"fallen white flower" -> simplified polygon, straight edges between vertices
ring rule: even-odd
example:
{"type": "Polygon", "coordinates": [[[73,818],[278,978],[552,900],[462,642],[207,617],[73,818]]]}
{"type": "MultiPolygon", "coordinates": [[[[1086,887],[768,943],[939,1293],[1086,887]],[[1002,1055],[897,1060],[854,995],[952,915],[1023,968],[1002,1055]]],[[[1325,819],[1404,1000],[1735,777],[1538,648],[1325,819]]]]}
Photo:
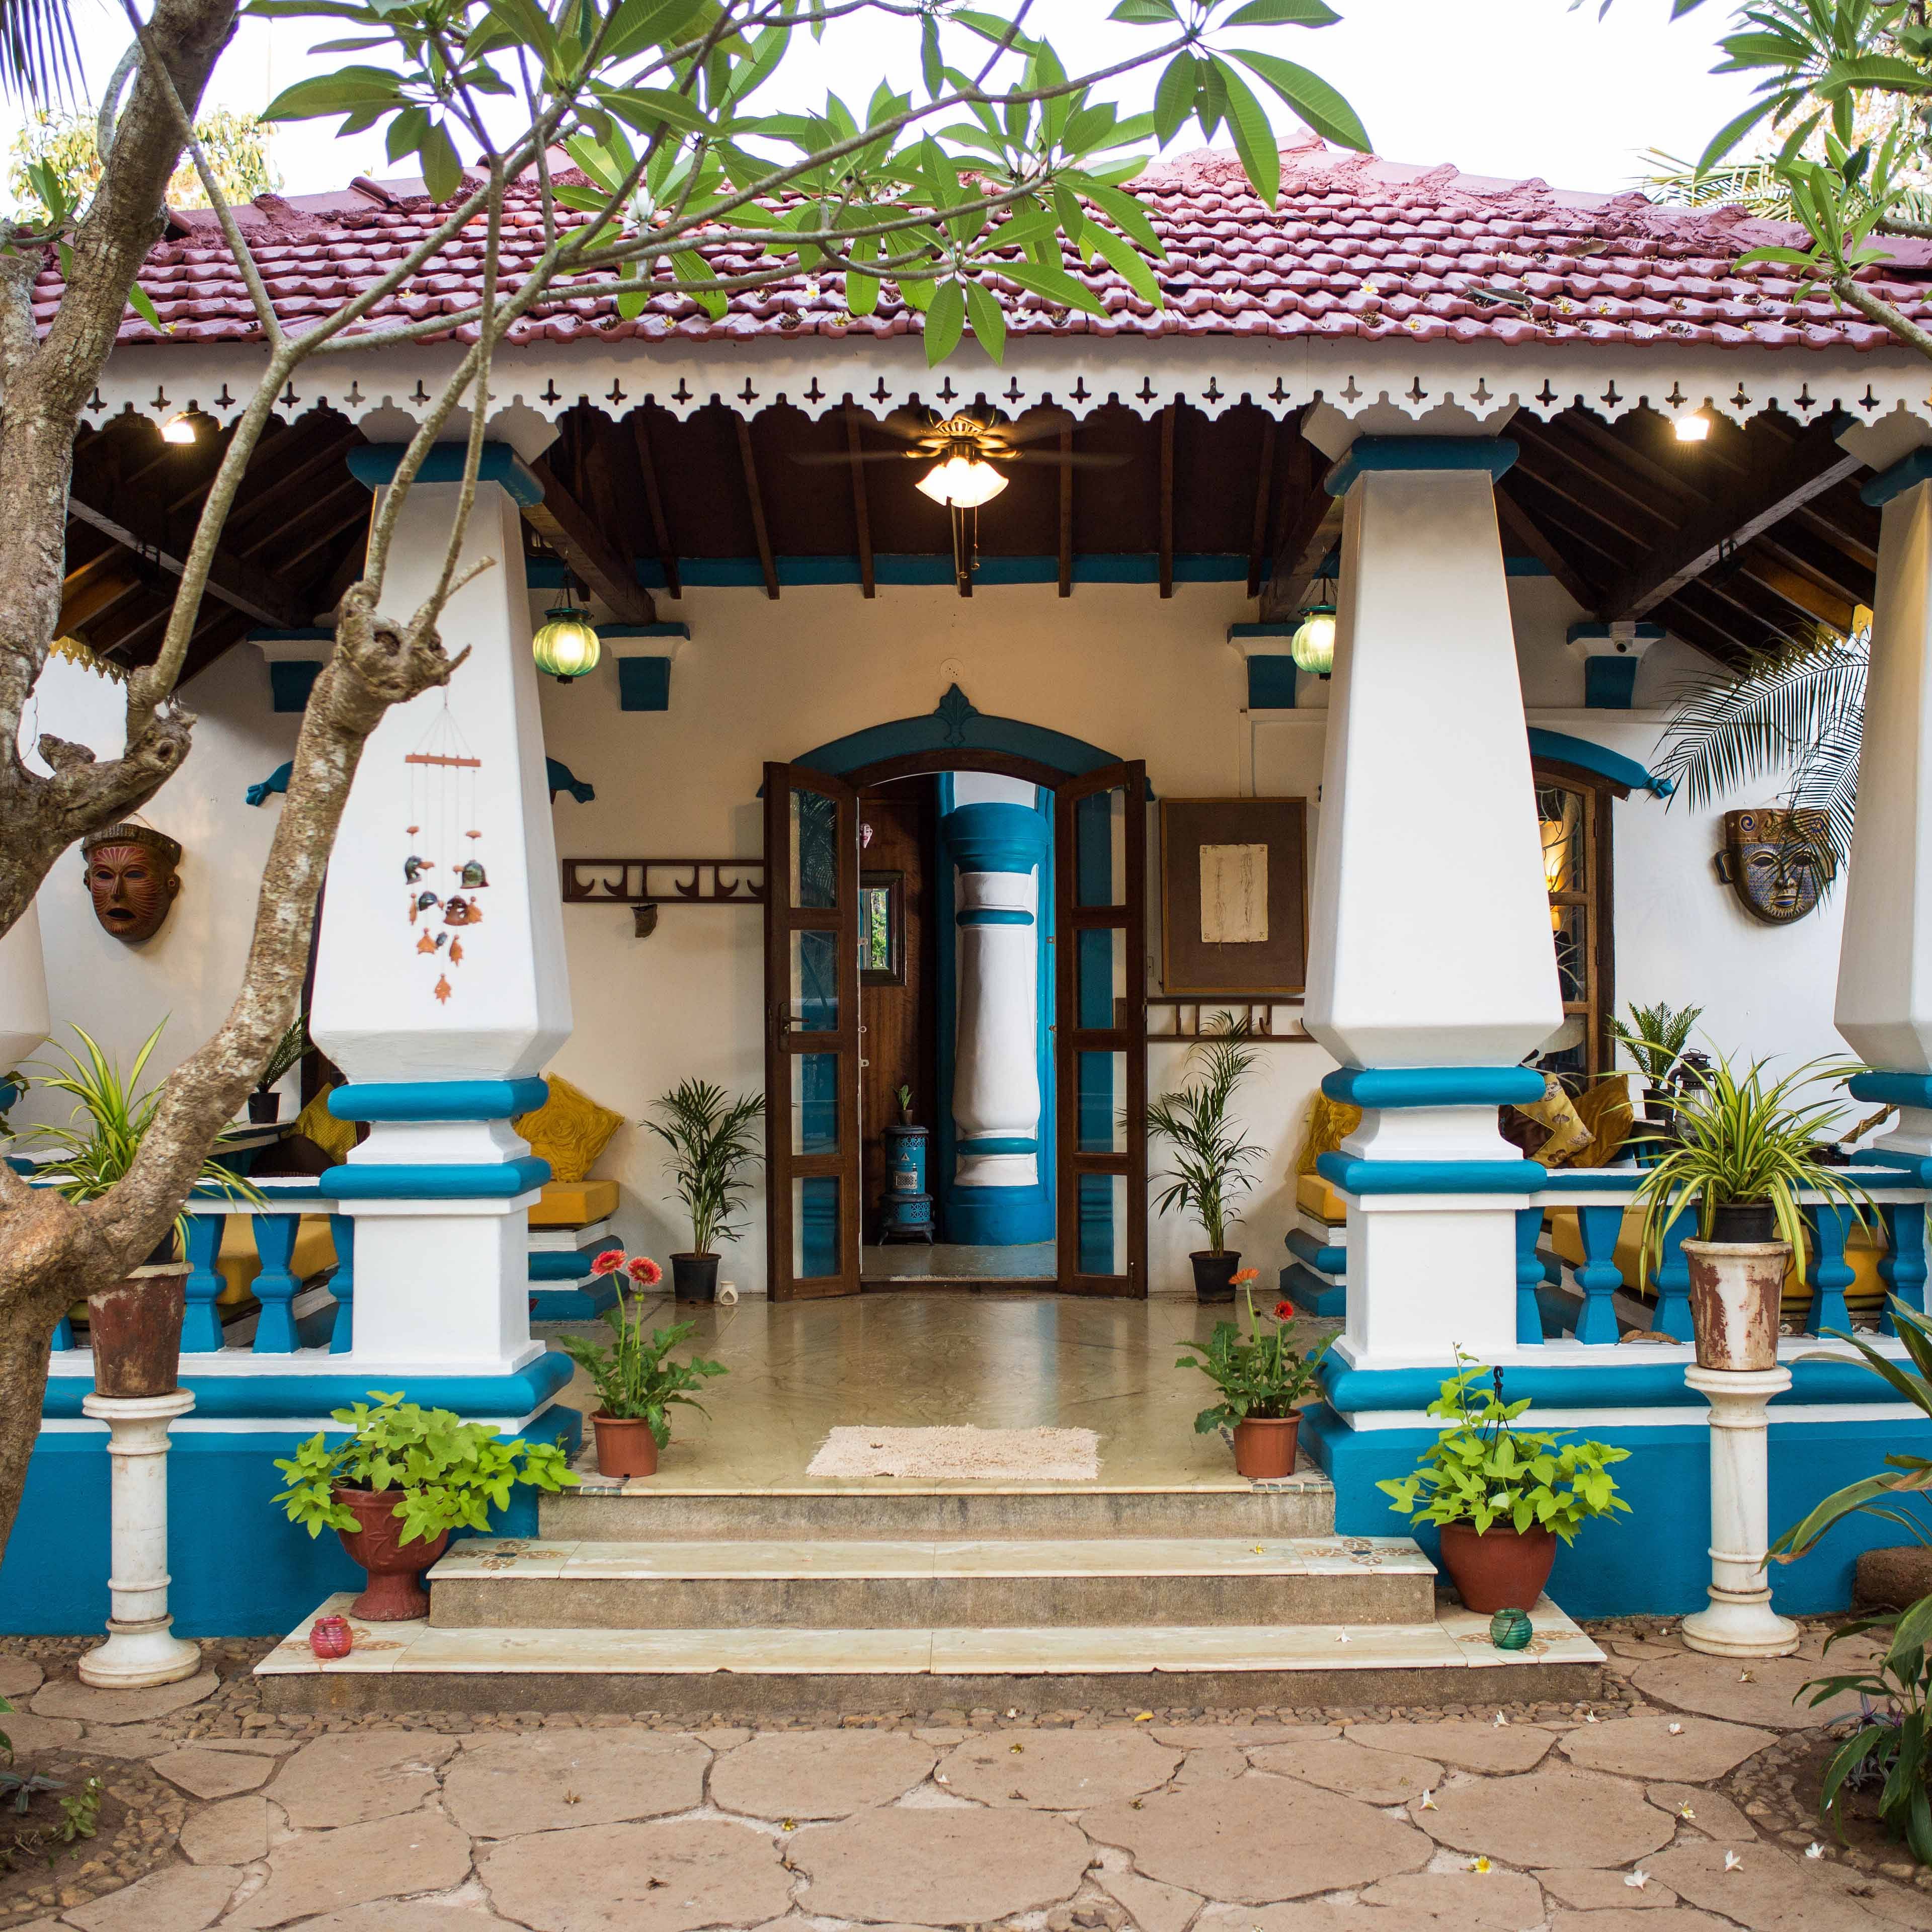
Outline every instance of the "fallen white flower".
{"type": "Polygon", "coordinates": [[[1667,1726],[1668,1733],[1672,1736],[1678,1736],[1682,1734],[1684,1727],[1682,1723],[1672,1721],[1667,1726]]]}
{"type": "Polygon", "coordinates": [[[1468,1861],[1466,1868],[1471,1872],[1480,1874],[1487,1874],[1492,1868],[1490,1859],[1486,1856],[1479,1855],[1468,1861]]]}
{"type": "Polygon", "coordinates": [[[1648,1874],[1639,1868],[1625,1876],[1623,1882],[1628,1887],[1641,1889],[1648,1883],[1648,1874]]]}
{"type": "Polygon", "coordinates": [[[1420,1808],[1426,1810],[1438,1809],[1432,1789],[1423,1792],[1420,1802],[1420,1808]]]}
{"type": "Polygon", "coordinates": [[[1509,1721],[1504,1714],[1498,1710],[1494,1720],[1494,1727],[1506,1727],[1509,1721]]]}
{"type": "Polygon", "coordinates": [[[1734,1851],[1727,1850],[1724,1856],[1724,1869],[1726,1873],[1742,1869],[1743,1861],[1734,1851]]]}
{"type": "Polygon", "coordinates": [[[1822,1859],[1825,1854],[1825,1850],[1821,1843],[1814,1841],[1808,1845],[1804,1855],[1808,1859],[1814,1860],[1822,1859]]]}

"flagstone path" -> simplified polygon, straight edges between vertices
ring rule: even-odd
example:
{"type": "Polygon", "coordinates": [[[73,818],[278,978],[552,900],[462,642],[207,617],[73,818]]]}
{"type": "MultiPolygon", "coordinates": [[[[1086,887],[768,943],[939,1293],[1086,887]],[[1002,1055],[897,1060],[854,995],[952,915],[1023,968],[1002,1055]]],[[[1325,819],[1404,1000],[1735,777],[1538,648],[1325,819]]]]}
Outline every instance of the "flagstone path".
{"type": "Polygon", "coordinates": [[[1932,1884],[1888,1844],[1841,1847],[1808,1816],[1790,1767],[1834,1713],[1792,1705],[1823,1633],[1808,1633],[1806,1658],[1748,1666],[1691,1655],[1660,1623],[1605,1626],[1613,1694],[1598,1706],[1428,1711],[1066,1712],[1039,1718],[962,1712],[746,1728],[662,1725],[646,1718],[292,1717],[261,1710],[242,1646],[213,1646],[202,1677],[158,1692],[94,1693],[73,1676],[76,1645],[16,1639],[0,1645],[0,1686],[19,1756],[70,1780],[96,1771],[125,1816],[25,1895],[0,1904],[0,1932],[905,1932],[963,1926],[1017,1932],[1851,1932],[1932,1927],[1932,1884]]]}

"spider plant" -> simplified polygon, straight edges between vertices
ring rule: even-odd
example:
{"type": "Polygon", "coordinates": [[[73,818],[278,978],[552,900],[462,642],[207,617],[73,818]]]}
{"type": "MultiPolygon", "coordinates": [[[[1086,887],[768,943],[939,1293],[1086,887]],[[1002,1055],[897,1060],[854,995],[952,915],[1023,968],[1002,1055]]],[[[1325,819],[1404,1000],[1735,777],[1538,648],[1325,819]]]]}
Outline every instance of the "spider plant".
{"type": "Polygon", "coordinates": [[[1692,1029],[1704,1009],[1699,1006],[1675,1010],[1661,1002],[1646,1008],[1632,1003],[1628,1006],[1628,1024],[1612,1018],[1609,1029],[1614,1040],[1628,1052],[1652,1087],[1660,1087],[1667,1079],[1684,1052],[1692,1029]]]}
{"type": "Polygon", "coordinates": [[[1688,808],[1701,809],[1756,779],[1777,774],[1785,780],[1781,802],[1788,812],[1817,812],[1822,819],[1786,818],[1794,839],[1814,826],[1820,852],[1793,855],[1817,857],[1820,895],[1826,896],[1847,866],[1854,820],[1870,645],[1868,628],[1846,638],[1821,626],[1778,652],[1752,653],[1737,670],[1714,674],[1683,686],[1663,733],[1658,775],[1671,780],[1688,808]]]}
{"type": "MultiPolygon", "coordinates": [[[[62,1060],[32,1063],[42,1068],[34,1084],[40,1090],[66,1093],[76,1100],[67,1124],[34,1126],[20,1136],[23,1146],[44,1143],[56,1150],[35,1169],[35,1178],[50,1181],[64,1197],[76,1201],[94,1200],[106,1194],[128,1174],[156,1114],[160,1096],[158,1085],[141,1091],[140,1078],[166,1025],[165,1019],[146,1038],[126,1075],[84,1028],[74,1025],[81,1049],[56,1046],[62,1060]]],[[[264,1197],[245,1178],[218,1164],[218,1151],[228,1137],[225,1133],[201,1163],[194,1184],[218,1190],[249,1203],[260,1203],[264,1197]]],[[[179,1214],[174,1224],[177,1238],[185,1240],[187,1217],[179,1214]]]]}
{"type": "Polygon", "coordinates": [[[1250,1023],[1245,1018],[1228,1021],[1190,1051],[1189,1060],[1198,1058],[1202,1077],[1179,1090],[1164,1094],[1149,1102],[1145,1124],[1149,1137],[1167,1141],[1172,1150],[1173,1169],[1160,1178],[1169,1184],[1156,1204],[1161,1212],[1180,1205],[1199,1220],[1214,1256],[1225,1254],[1227,1224],[1240,1218],[1234,1206],[1254,1185],[1251,1168],[1264,1150],[1246,1137],[1231,1115],[1233,1096],[1256,1060],[1256,1051],[1248,1042],[1250,1023]]]}
{"type": "Polygon", "coordinates": [[[271,1053],[256,1083],[256,1090],[265,1094],[272,1088],[310,1048],[304,1016],[298,1014],[271,1053]]]}
{"type": "Polygon", "coordinates": [[[717,1240],[735,1239],[748,1188],[744,1172],[760,1157],[750,1130],[764,1112],[763,1095],[746,1094],[730,1100],[721,1087],[702,1081],[686,1081],[654,1104],[666,1119],[641,1123],[668,1146],[676,1195],[692,1219],[694,1254],[710,1256],[717,1240]]]}
{"type": "Polygon", "coordinates": [[[1798,1195],[1809,1190],[1850,1210],[1861,1226],[1868,1226],[1870,1196],[1849,1169],[1823,1164],[1813,1154],[1819,1143],[1832,1138],[1844,1112],[1834,1102],[1804,1100],[1798,1090],[1816,1082],[1838,1083],[1861,1070],[1856,1064],[1810,1060],[1774,1082],[1768,1079],[1766,1061],[1751,1061],[1741,1076],[1722,1058],[1705,1075],[1701,1088],[1666,1100],[1673,1138],[1645,1176],[1635,1198],[1643,1214],[1643,1249],[1648,1268],[1660,1267],[1664,1232],[1682,1212],[1696,1210],[1700,1238],[1708,1239],[1714,1210],[1730,1204],[1768,1204],[1780,1237],[1802,1256],[1806,1236],[1798,1195]]]}

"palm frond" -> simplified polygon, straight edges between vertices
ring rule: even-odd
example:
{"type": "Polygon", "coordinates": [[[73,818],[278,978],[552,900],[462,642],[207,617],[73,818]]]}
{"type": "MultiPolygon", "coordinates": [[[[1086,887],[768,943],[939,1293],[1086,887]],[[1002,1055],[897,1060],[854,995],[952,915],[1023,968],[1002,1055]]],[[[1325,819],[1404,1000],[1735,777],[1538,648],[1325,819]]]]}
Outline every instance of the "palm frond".
{"type": "MultiPolygon", "coordinates": [[[[1680,686],[1660,740],[1657,769],[1693,810],[1700,808],[1758,778],[1775,775],[1784,778],[1786,808],[1822,811],[1834,874],[1842,873],[1850,855],[1869,662],[1869,631],[1862,630],[1847,638],[1822,630],[1780,652],[1756,653],[1738,670],[1702,676],[1680,686]]],[[[1821,879],[1820,892],[1828,891],[1832,880],[1821,879]]]]}
{"type": "Polygon", "coordinates": [[[68,0],[0,0],[0,92],[24,104],[42,106],[77,98],[81,90],[81,68],[78,41],[68,0]]]}
{"type": "Polygon", "coordinates": [[[1721,165],[1701,172],[1696,163],[1679,158],[1658,148],[1650,148],[1640,157],[1647,169],[1637,183],[1655,202],[1696,209],[1737,205],[1762,219],[1787,220],[1795,219],[1790,187],[1778,175],[1770,158],[1721,165]]]}

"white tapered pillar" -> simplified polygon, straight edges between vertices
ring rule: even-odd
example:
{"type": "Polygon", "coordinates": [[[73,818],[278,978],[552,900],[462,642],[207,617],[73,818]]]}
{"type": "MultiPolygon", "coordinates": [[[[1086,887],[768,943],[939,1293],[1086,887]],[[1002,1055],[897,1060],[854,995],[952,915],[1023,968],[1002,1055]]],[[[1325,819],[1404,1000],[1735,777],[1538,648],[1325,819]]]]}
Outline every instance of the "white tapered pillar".
{"type": "Polygon", "coordinates": [[[1324,1090],[1365,1108],[1362,1124],[1322,1170],[1350,1196],[1345,1360],[1445,1364],[1457,1348],[1486,1359],[1515,1345],[1515,1211],[1542,1174],[1498,1132],[1497,1106],[1541,1096],[1541,1076],[1517,1064],[1558,1028],[1562,1015],[1493,484],[1515,459],[1516,446],[1496,436],[1362,436],[1346,450],[1326,481],[1345,506],[1337,631],[1312,892],[1306,1027],[1342,1064],[1324,1090]]]}
{"type": "Polygon", "coordinates": [[[1686,1371],[1686,1382],[1711,1402],[1709,1462],[1712,1576],[1709,1607],[1684,1619],[1682,1640],[1693,1650],[1720,1656],[1768,1658],[1790,1654],[1799,1646],[1799,1627],[1772,1610],[1768,1576],[1768,1403],[1792,1385],[1788,1369],[1753,1372],[1708,1370],[1694,1367],[1686,1371]]]}
{"type": "Polygon", "coordinates": [[[194,1406],[194,1395],[179,1390],[169,1395],[141,1398],[107,1398],[89,1393],[82,1399],[84,1414],[108,1424],[111,1495],[110,1612],[106,1642],[81,1658],[77,1671],[82,1682],[100,1688],[129,1688],[166,1684],[194,1676],[201,1666],[198,1645],[172,1636],[169,1608],[167,1459],[171,1424],[194,1406]]]}

